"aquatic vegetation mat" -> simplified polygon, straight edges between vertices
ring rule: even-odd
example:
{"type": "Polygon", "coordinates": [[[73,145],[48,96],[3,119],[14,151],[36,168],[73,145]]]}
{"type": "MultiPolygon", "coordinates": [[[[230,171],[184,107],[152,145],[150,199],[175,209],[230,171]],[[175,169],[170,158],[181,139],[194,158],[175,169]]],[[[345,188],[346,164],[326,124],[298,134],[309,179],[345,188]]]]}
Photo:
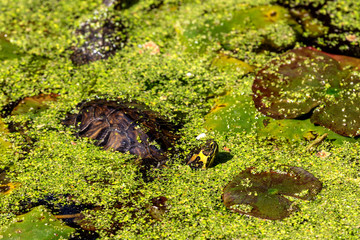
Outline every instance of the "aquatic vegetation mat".
{"type": "Polygon", "coordinates": [[[360,5],[350,0],[334,1],[296,0],[277,1],[263,0],[206,0],[202,1],[180,0],[61,0],[1,0],[0,5],[0,170],[0,232],[14,235],[21,226],[22,234],[29,234],[21,224],[33,223],[31,216],[46,215],[47,225],[58,237],[74,239],[295,239],[356,239],[360,234],[359,170],[360,150],[358,139],[355,135],[358,96],[358,15],[360,5]],[[240,180],[239,174],[253,180],[254,185],[265,186],[258,191],[259,201],[254,200],[251,205],[233,204],[232,196],[240,194],[224,189],[230,181],[240,180]],[[253,80],[281,97],[264,96],[267,92],[258,91],[264,111],[257,109],[252,97],[253,80]],[[339,123],[339,116],[354,126],[348,129],[334,132],[324,116],[339,123]],[[272,85],[261,75],[265,70],[276,76],[272,85]],[[293,76],[290,89],[281,78],[286,75],[293,76]],[[75,233],[68,235],[63,223],[74,229],[75,233]],[[270,107],[277,99],[287,104],[270,107]],[[310,118],[319,110],[319,119],[310,118]],[[234,214],[235,209],[249,214],[234,214]],[[307,201],[290,195],[312,199],[307,201]],[[59,229],[67,234],[61,236],[59,229]],[[283,219],[276,221],[262,219],[283,219]],[[278,166],[298,166],[284,168],[278,166]]]}

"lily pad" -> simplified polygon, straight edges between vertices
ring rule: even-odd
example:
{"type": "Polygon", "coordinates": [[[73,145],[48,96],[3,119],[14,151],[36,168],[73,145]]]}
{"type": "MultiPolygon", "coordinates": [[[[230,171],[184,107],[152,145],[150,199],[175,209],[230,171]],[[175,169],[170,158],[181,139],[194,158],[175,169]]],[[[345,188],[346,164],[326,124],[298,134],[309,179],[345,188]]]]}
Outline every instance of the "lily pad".
{"type": "Polygon", "coordinates": [[[309,141],[314,140],[320,135],[327,134],[326,139],[330,141],[335,141],[334,144],[339,144],[345,141],[348,142],[355,142],[358,140],[354,138],[345,137],[335,133],[324,127],[315,125],[308,119],[301,120],[295,119],[284,119],[278,120],[272,119],[268,119],[266,125],[262,128],[258,129],[259,136],[270,137],[273,139],[284,138],[293,141],[298,141],[305,140],[309,141]]]}
{"type": "Polygon", "coordinates": [[[208,130],[212,131],[215,130],[222,133],[230,131],[239,132],[244,132],[248,133],[257,129],[263,127],[263,122],[266,118],[261,114],[257,112],[254,106],[250,95],[245,94],[238,94],[234,92],[230,92],[223,96],[222,96],[216,100],[215,105],[212,109],[210,113],[205,116],[205,122],[204,127],[208,130]]]}
{"type": "Polygon", "coordinates": [[[310,173],[299,167],[284,167],[279,171],[271,171],[267,172],[253,173],[253,168],[246,169],[238,175],[224,188],[223,199],[224,205],[231,210],[238,213],[265,219],[278,220],[288,217],[292,213],[300,209],[291,201],[283,196],[289,196],[304,200],[312,200],[322,190],[322,183],[310,173]]]}
{"type": "Polygon", "coordinates": [[[210,131],[216,131],[222,133],[226,133],[230,131],[250,133],[254,132],[263,137],[268,137],[272,139],[279,139],[284,138],[292,141],[313,140],[317,137],[327,133],[327,139],[337,144],[345,141],[350,142],[354,142],[358,140],[356,139],[339,135],[322,126],[316,126],[308,119],[301,120],[295,119],[284,119],[276,120],[265,116],[256,110],[256,109],[250,95],[238,93],[233,91],[226,94],[216,99],[215,104],[211,111],[205,117],[205,122],[204,127],[210,131]]]}
{"type": "Polygon", "coordinates": [[[51,101],[56,101],[56,100],[58,96],[57,94],[51,94],[42,94],[35,96],[30,97],[26,97],[19,102],[12,111],[10,115],[16,115],[29,114],[29,113],[33,114],[37,114],[45,110],[49,107],[47,103],[51,101]]]}
{"type": "Polygon", "coordinates": [[[334,59],[339,63],[342,68],[342,69],[349,68],[349,67],[355,70],[360,70],[360,60],[359,58],[351,57],[343,55],[339,55],[327,53],[316,49],[311,47],[307,47],[310,49],[316,51],[318,51],[334,59]]]}
{"type": "Polygon", "coordinates": [[[358,118],[360,114],[360,109],[356,103],[360,101],[360,79],[359,72],[344,69],[338,61],[324,53],[308,48],[298,48],[287,52],[279,57],[271,61],[261,70],[257,74],[252,87],[255,106],[262,113],[273,118],[278,119],[308,117],[303,115],[311,115],[311,122],[315,124],[321,125],[343,136],[355,137],[360,135],[360,122],[358,118]]]}
{"type": "Polygon", "coordinates": [[[47,210],[44,206],[38,206],[31,211],[23,215],[17,216],[8,228],[1,232],[0,235],[3,239],[14,240],[27,239],[48,240],[65,239],[69,238],[71,234],[75,232],[75,229],[67,226],[65,224],[58,220],[50,213],[47,210]]]}
{"type": "Polygon", "coordinates": [[[11,43],[6,39],[5,35],[0,33],[0,61],[8,59],[12,59],[21,57],[22,55],[19,48],[11,43]]]}
{"type": "MultiPolygon", "coordinates": [[[[302,32],[301,26],[293,19],[291,17],[287,9],[280,6],[275,6],[267,5],[236,11],[228,16],[223,16],[218,19],[211,19],[207,20],[203,23],[198,23],[195,21],[188,26],[184,31],[177,31],[180,33],[179,37],[189,51],[201,53],[205,52],[207,47],[215,43],[219,43],[227,49],[234,48],[229,46],[232,37],[239,37],[240,33],[248,32],[252,30],[254,34],[260,37],[264,43],[277,47],[288,47],[296,41],[295,32],[302,32]],[[286,42],[287,46],[279,46],[276,41],[271,41],[277,38],[273,35],[277,33],[272,29],[275,28],[282,34],[279,37],[283,39],[282,44],[286,42]],[[290,32],[282,33],[280,25],[286,28],[286,27],[290,26],[290,32]],[[290,41],[284,41],[289,35],[292,40],[290,41]],[[258,30],[268,29],[270,31],[260,31],[258,30]],[[269,38],[264,36],[269,35],[274,36],[269,38]]],[[[255,40],[253,36],[252,39],[247,40],[251,42],[255,40]]]]}
{"type": "Polygon", "coordinates": [[[224,54],[220,54],[211,62],[211,67],[215,67],[221,71],[230,72],[238,72],[241,74],[246,74],[250,72],[253,72],[254,69],[255,68],[245,62],[235,58],[228,56],[224,54]]]}
{"type": "Polygon", "coordinates": [[[305,37],[309,37],[313,38],[322,36],[327,33],[329,29],[328,27],[323,25],[321,21],[316,18],[314,18],[308,10],[304,8],[291,8],[290,11],[291,15],[297,20],[299,21],[302,26],[304,30],[303,36],[305,37]]]}

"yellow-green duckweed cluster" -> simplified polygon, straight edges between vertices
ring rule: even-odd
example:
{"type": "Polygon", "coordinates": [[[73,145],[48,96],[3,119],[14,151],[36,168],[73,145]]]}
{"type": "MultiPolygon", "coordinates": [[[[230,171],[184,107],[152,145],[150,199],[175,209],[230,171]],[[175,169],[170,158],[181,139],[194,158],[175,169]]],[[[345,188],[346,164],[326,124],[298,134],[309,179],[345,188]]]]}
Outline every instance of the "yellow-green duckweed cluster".
{"type": "MultiPolygon", "coordinates": [[[[318,239],[357,239],[360,233],[359,142],[340,141],[335,145],[332,140],[337,138],[307,121],[306,127],[301,125],[300,137],[293,137],[296,141],[290,141],[279,133],[292,131],[293,125],[268,118],[258,113],[252,104],[252,85],[258,71],[289,49],[310,45],[333,54],[349,54],[353,57],[359,57],[357,16],[351,17],[360,7],[351,0],[333,1],[297,0],[277,1],[265,0],[218,0],[196,1],[178,0],[108,1],[95,0],[85,1],[57,0],[9,1],[0,2],[0,105],[1,113],[0,136],[1,169],[6,171],[8,182],[18,184],[9,194],[0,194],[0,235],[7,234],[17,227],[12,223],[23,214],[35,214],[39,209],[51,219],[51,215],[82,214],[66,221],[76,228],[76,234],[83,234],[79,226],[91,231],[87,236],[100,239],[284,239],[295,238],[318,239]],[[152,181],[144,183],[136,156],[114,151],[105,151],[90,139],[75,137],[74,130],[61,124],[68,113],[76,114],[76,104],[94,99],[120,99],[142,102],[175,124],[181,124],[180,137],[165,167],[150,171],[152,181]],[[322,182],[323,189],[310,201],[289,198],[300,210],[279,221],[266,220],[231,212],[223,203],[223,188],[240,173],[253,166],[259,174],[279,169],[284,165],[302,168],[322,182]],[[81,65],[72,64],[71,57],[76,46],[81,46],[87,39],[77,34],[83,23],[104,17],[119,20],[126,31],[126,41],[106,58],[81,65]],[[215,139],[219,146],[219,152],[212,167],[205,170],[193,170],[184,163],[192,148],[209,139],[215,139]],[[261,14],[264,9],[276,9],[276,16],[286,16],[261,27],[257,26],[251,17],[246,18],[248,24],[234,22],[238,13],[261,14]],[[36,111],[38,104],[25,106],[21,111],[13,110],[20,101],[36,96],[50,96],[55,93],[57,98],[46,102],[46,107],[36,111]],[[195,38],[204,39],[204,50],[200,52],[190,51],[183,34],[190,29],[197,29],[195,38]],[[294,14],[288,6],[299,6],[306,9],[313,21],[294,14]],[[229,28],[213,35],[206,31],[208,23],[220,28],[223,20],[229,28]],[[153,52],[144,50],[150,41],[159,49],[153,52]],[[328,133],[328,137],[314,144],[317,136],[328,133]],[[265,123],[267,130],[257,131],[255,127],[265,123]],[[225,110],[225,120],[221,121],[220,110],[225,110]],[[334,36],[334,29],[342,29],[338,36],[334,36]],[[208,119],[212,116],[220,118],[212,122],[208,119]],[[275,125],[285,125],[284,131],[275,125]],[[221,125],[221,132],[213,129],[221,125]],[[301,131],[309,126],[311,131],[301,131]],[[315,28],[317,33],[308,34],[315,28]],[[64,209],[73,209],[68,214],[64,209]],[[325,26],[317,28],[319,22],[325,26]]],[[[50,220],[56,225],[62,220],[50,220]]],[[[302,121],[285,119],[280,121],[302,121]]]]}

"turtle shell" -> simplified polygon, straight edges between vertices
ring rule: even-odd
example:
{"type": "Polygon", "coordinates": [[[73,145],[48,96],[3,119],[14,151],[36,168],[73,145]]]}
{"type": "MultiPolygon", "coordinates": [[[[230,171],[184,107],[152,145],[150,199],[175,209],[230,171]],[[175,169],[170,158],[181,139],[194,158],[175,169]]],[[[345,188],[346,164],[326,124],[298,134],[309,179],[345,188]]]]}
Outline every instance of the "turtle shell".
{"type": "Polygon", "coordinates": [[[94,100],[79,105],[79,114],[69,114],[62,123],[66,125],[73,125],[77,130],[77,136],[82,137],[86,137],[97,140],[96,144],[105,148],[103,149],[111,149],[122,152],[128,152],[131,154],[138,155],[141,159],[145,159],[157,162],[164,162],[167,158],[166,153],[174,144],[179,137],[176,133],[177,127],[173,124],[160,116],[155,112],[148,109],[145,105],[134,102],[123,102],[103,100],[94,100]]]}

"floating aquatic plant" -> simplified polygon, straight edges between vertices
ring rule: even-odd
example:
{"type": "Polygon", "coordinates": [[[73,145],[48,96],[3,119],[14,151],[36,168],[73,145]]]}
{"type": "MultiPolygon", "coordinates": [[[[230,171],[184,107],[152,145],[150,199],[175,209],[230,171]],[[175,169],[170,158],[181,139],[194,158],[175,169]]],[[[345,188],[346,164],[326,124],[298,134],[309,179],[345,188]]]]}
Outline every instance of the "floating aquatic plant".
{"type": "Polygon", "coordinates": [[[6,38],[4,34],[0,33],[0,61],[8,59],[12,59],[21,57],[22,55],[19,50],[19,48],[11,43],[6,38]]]}
{"type": "Polygon", "coordinates": [[[242,132],[249,133],[254,132],[263,137],[268,137],[272,139],[278,139],[283,138],[294,141],[305,140],[310,141],[326,133],[327,134],[327,139],[336,143],[340,143],[344,141],[353,142],[357,139],[345,137],[333,132],[322,126],[316,126],[307,119],[302,120],[294,119],[284,119],[276,120],[272,118],[264,116],[259,112],[256,109],[250,95],[243,93],[238,93],[233,91],[219,97],[215,100],[215,104],[211,111],[205,117],[204,127],[210,131],[216,131],[221,133],[225,133],[230,131],[237,132],[242,132]]]}
{"type": "Polygon", "coordinates": [[[246,169],[238,175],[229,183],[225,186],[223,193],[223,201],[225,206],[231,210],[238,213],[265,219],[278,220],[287,217],[292,213],[300,209],[291,201],[283,196],[289,196],[304,200],[312,200],[322,190],[322,183],[310,173],[299,167],[284,166],[280,171],[271,171],[267,172],[253,173],[253,168],[246,169]]]}
{"type": "Polygon", "coordinates": [[[211,62],[211,67],[215,67],[221,71],[230,72],[237,72],[240,74],[246,74],[250,72],[253,72],[254,68],[255,67],[253,67],[247,63],[238,59],[228,56],[224,54],[220,54],[211,62]]]}
{"type": "Polygon", "coordinates": [[[257,112],[253,105],[250,95],[245,94],[238,94],[234,92],[230,92],[225,95],[220,97],[216,100],[215,105],[209,114],[205,116],[205,122],[204,127],[210,131],[215,130],[222,133],[230,131],[239,132],[246,132],[248,133],[259,128],[263,127],[263,122],[266,118],[257,112]]]}
{"type": "Polygon", "coordinates": [[[298,48],[287,52],[279,57],[272,60],[261,70],[257,74],[252,87],[255,106],[259,111],[266,115],[276,119],[295,118],[304,117],[304,115],[311,115],[310,119],[312,123],[323,126],[343,136],[355,137],[360,135],[360,109],[357,103],[360,101],[360,76],[359,72],[351,70],[357,62],[343,56],[334,58],[322,52],[308,48],[298,48]],[[336,58],[341,60],[337,61],[336,58]]]}
{"type": "Polygon", "coordinates": [[[53,240],[60,239],[67,239],[71,234],[75,232],[75,229],[67,226],[63,223],[55,218],[44,206],[38,206],[31,211],[23,215],[17,216],[7,229],[1,232],[0,231],[0,235],[4,239],[12,240],[21,239],[53,240]]]}

